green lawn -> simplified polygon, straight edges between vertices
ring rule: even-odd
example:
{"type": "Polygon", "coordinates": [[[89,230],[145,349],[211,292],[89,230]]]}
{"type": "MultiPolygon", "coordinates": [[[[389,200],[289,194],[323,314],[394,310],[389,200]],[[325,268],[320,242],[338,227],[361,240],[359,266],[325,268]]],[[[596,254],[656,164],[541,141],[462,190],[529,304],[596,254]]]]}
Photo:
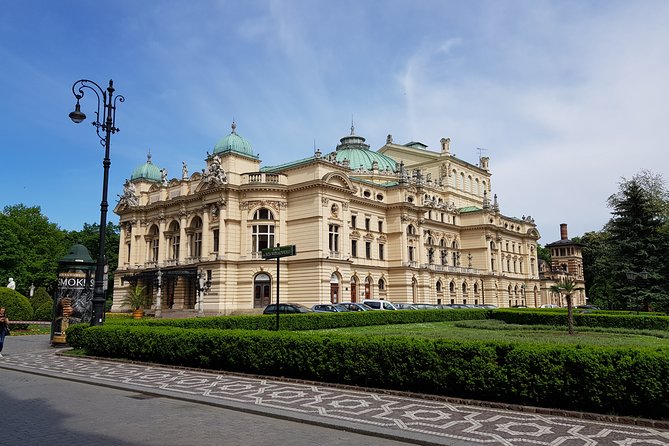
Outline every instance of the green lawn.
{"type": "Polygon", "coordinates": [[[50,325],[38,325],[30,324],[26,330],[21,330],[14,327],[11,331],[11,336],[29,335],[33,335],[50,334],[51,330],[50,325]]]}
{"type": "Polygon", "coordinates": [[[459,340],[491,340],[537,344],[536,343],[610,346],[621,347],[669,347],[669,333],[658,331],[647,331],[623,329],[613,329],[577,327],[575,336],[569,336],[565,327],[561,329],[549,326],[539,326],[513,325],[494,320],[479,320],[475,321],[465,321],[373,326],[346,328],[319,331],[351,335],[405,336],[431,338],[441,338],[459,340]]]}

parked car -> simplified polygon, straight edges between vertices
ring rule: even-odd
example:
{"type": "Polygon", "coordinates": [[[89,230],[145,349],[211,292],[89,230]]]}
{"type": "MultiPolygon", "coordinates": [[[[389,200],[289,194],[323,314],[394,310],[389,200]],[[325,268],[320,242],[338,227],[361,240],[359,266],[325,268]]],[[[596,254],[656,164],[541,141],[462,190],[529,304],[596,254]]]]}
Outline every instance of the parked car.
{"type": "Polygon", "coordinates": [[[555,304],[543,304],[539,307],[542,308],[559,308],[559,306],[555,304]]]}
{"type": "Polygon", "coordinates": [[[372,308],[362,303],[346,302],[344,303],[338,304],[344,306],[350,311],[367,311],[372,310],[372,308]]]}
{"type": "Polygon", "coordinates": [[[467,304],[463,304],[454,303],[450,304],[447,304],[443,306],[446,307],[453,309],[465,309],[472,308],[467,304]]]}
{"type": "Polygon", "coordinates": [[[580,309],[597,310],[601,309],[597,306],[589,304],[584,304],[586,305],[580,305],[575,308],[580,309]]]}
{"type": "Polygon", "coordinates": [[[363,303],[367,305],[373,309],[374,310],[397,310],[397,308],[390,302],[383,300],[364,300],[363,303]]]}
{"type": "MultiPolygon", "coordinates": [[[[309,313],[313,311],[305,306],[300,304],[294,303],[279,303],[279,313],[283,314],[284,313],[290,314],[301,313],[309,313]]],[[[277,314],[276,304],[270,304],[264,309],[263,314],[277,314]]]]}
{"type": "Polygon", "coordinates": [[[512,308],[529,308],[525,305],[513,305],[512,308]]]}
{"type": "Polygon", "coordinates": [[[416,305],[412,304],[402,303],[393,303],[394,306],[399,310],[416,310],[418,309],[416,305]]]}
{"type": "Polygon", "coordinates": [[[478,304],[480,305],[475,305],[476,308],[491,309],[497,309],[498,307],[497,305],[491,304],[478,304]]]}
{"type": "Polygon", "coordinates": [[[415,308],[421,310],[425,310],[438,309],[438,307],[436,305],[423,303],[414,303],[416,304],[412,304],[415,308]]]}
{"type": "Polygon", "coordinates": [[[351,311],[347,307],[341,304],[318,304],[311,307],[312,311],[317,312],[346,312],[351,311]]]}

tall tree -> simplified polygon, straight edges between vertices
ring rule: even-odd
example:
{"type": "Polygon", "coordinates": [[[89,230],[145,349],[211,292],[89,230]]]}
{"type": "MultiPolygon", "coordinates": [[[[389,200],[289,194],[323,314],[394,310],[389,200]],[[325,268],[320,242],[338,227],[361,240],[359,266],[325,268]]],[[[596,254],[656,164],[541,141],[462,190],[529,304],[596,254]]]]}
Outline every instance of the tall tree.
{"type": "Polygon", "coordinates": [[[613,283],[610,274],[611,268],[610,261],[611,257],[610,236],[606,230],[594,231],[585,233],[582,237],[575,237],[573,240],[583,245],[582,253],[583,257],[585,288],[589,302],[593,303],[603,308],[622,308],[626,305],[617,301],[618,296],[613,287],[613,283]]]}
{"type": "Polygon", "coordinates": [[[22,204],[17,205],[6,206],[0,214],[0,280],[7,280],[9,276],[14,278],[17,284],[17,291],[25,295],[29,294],[29,287],[33,284],[38,287],[42,286],[53,291],[56,283],[57,265],[57,260],[67,253],[64,233],[55,223],[51,223],[46,216],[42,215],[40,206],[28,207],[22,204]]]}
{"type": "Polygon", "coordinates": [[[617,306],[632,306],[641,307],[647,310],[651,307],[665,311],[669,310],[668,276],[669,264],[666,255],[669,244],[667,201],[667,192],[661,177],[644,171],[629,180],[623,179],[619,186],[619,191],[611,196],[608,201],[612,211],[612,217],[605,229],[609,236],[610,248],[609,259],[611,284],[619,296],[617,306]],[[628,278],[629,273],[637,273],[632,278],[628,278]]]}

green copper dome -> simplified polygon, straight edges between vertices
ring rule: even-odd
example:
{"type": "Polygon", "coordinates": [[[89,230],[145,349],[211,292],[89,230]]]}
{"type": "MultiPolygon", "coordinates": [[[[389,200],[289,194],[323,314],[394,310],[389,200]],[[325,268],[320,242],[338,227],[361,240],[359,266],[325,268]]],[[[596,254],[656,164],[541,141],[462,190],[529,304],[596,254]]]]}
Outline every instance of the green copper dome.
{"type": "Polygon", "coordinates": [[[227,153],[232,152],[250,156],[256,158],[253,152],[253,149],[250,142],[236,133],[236,124],[234,120],[231,126],[232,130],[231,133],[223,138],[215,145],[213,153],[215,154],[220,153],[227,153]]]}
{"type": "Polygon", "coordinates": [[[354,134],[354,127],[352,124],[351,129],[351,134],[340,139],[340,144],[337,145],[336,152],[329,155],[338,162],[342,162],[347,159],[351,169],[357,169],[361,167],[365,170],[372,170],[375,161],[378,165],[378,171],[388,170],[392,172],[397,172],[397,162],[388,156],[371,150],[369,145],[365,143],[365,138],[354,134]]]}
{"type": "Polygon", "coordinates": [[[142,179],[152,181],[161,182],[161,175],[160,168],[152,163],[151,159],[151,155],[152,154],[148,153],[147,158],[147,162],[135,168],[132,174],[130,179],[133,180],[142,179]]]}

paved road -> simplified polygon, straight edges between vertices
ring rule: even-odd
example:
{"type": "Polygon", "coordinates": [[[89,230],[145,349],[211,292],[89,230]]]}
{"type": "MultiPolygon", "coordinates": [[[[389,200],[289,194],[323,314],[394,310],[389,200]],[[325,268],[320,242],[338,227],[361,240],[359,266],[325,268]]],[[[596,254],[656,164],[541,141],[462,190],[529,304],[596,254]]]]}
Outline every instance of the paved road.
{"type": "Polygon", "coordinates": [[[201,371],[62,356],[49,347],[48,336],[8,337],[0,368],[0,399],[2,410],[0,432],[0,444],[19,445],[62,443],[68,444],[125,445],[391,445],[395,444],[492,445],[669,445],[669,431],[647,427],[599,422],[534,413],[511,411],[346,388],[272,380],[240,375],[210,373],[201,371]]]}

